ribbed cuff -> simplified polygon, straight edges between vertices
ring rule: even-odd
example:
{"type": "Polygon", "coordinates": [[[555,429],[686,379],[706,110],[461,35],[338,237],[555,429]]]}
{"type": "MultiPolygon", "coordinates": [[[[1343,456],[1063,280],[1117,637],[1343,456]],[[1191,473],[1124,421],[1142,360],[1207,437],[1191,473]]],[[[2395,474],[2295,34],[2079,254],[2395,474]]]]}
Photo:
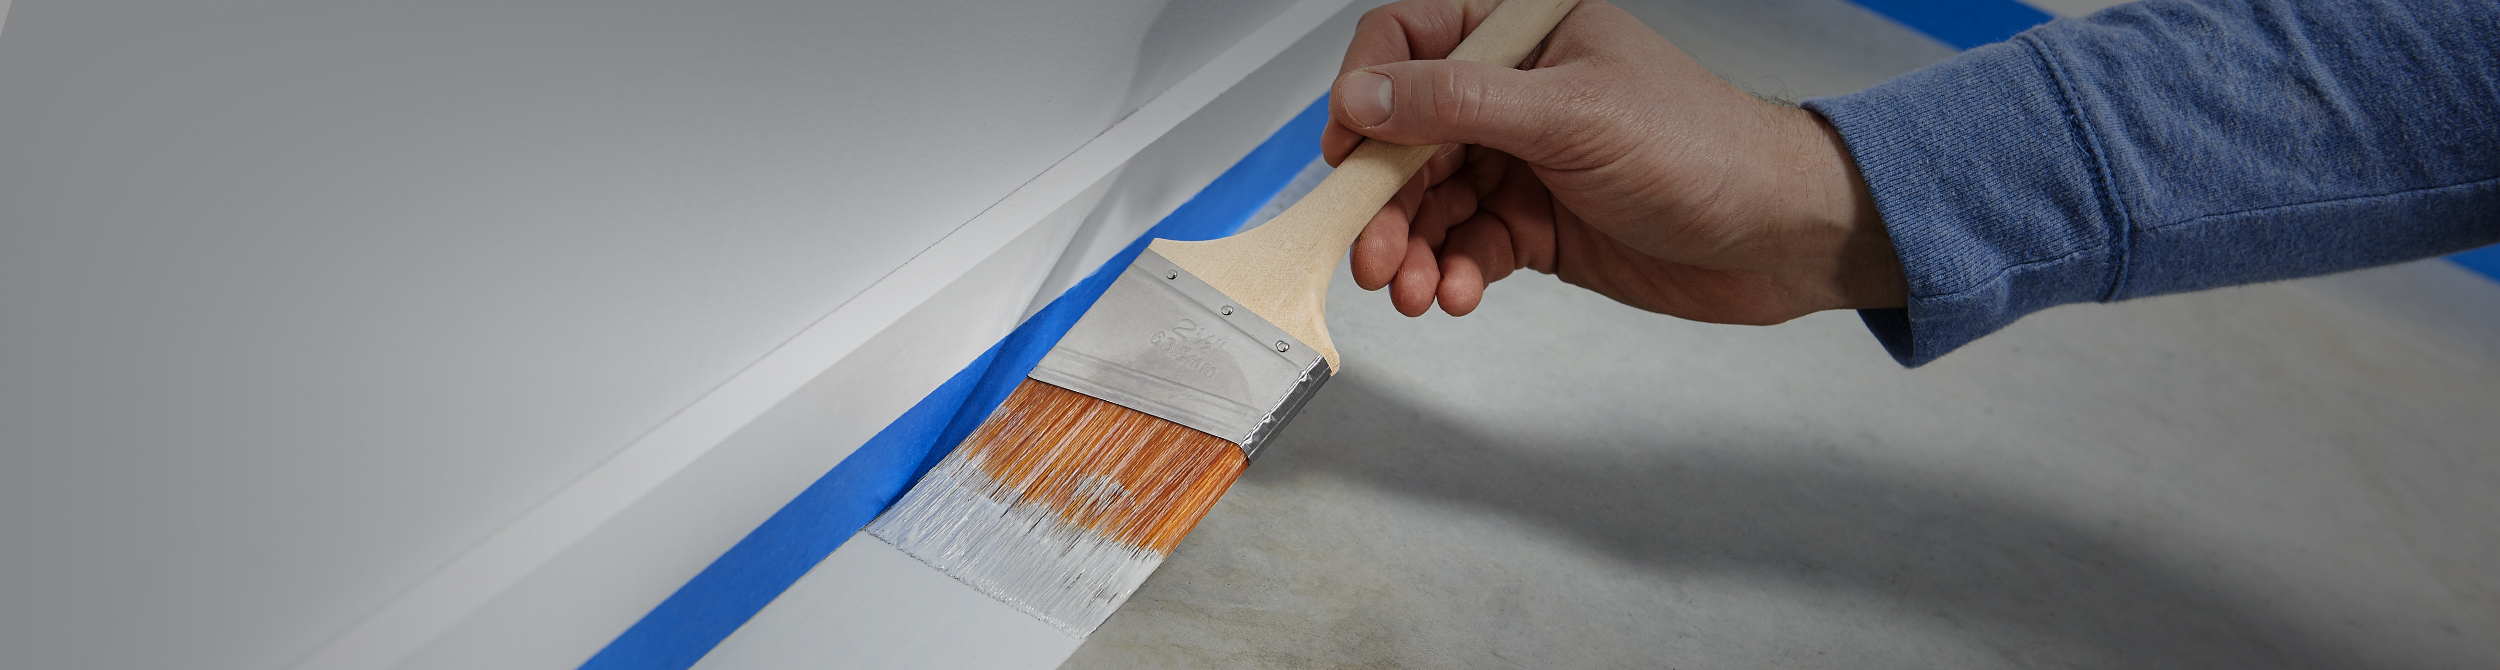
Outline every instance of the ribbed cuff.
{"type": "Polygon", "coordinates": [[[2026,35],[2011,42],[1987,46],[1856,93],[1807,101],[1804,106],[1830,120],[1842,135],[1867,182],[1907,277],[1910,297],[1906,309],[1862,311],[1861,317],[1890,353],[1905,366],[1917,367],[2031,313],[2054,305],[2106,299],[2123,264],[2125,231],[2087,120],[2072,109],[2056,68],[2026,35]]]}

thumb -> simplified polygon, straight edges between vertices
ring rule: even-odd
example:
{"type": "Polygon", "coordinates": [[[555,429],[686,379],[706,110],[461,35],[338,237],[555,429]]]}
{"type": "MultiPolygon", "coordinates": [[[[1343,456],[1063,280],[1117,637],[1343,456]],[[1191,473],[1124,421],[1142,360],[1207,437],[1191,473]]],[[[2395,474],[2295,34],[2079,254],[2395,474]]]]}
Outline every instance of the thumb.
{"type": "Polygon", "coordinates": [[[1562,81],[1550,71],[1525,71],[1470,61],[1423,60],[1389,63],[1360,69],[1341,76],[1332,87],[1330,107],[1333,121],[1359,134],[1391,143],[1414,146],[1450,143],[1477,144],[1507,153],[1540,165],[1567,152],[1569,139],[1588,135],[1574,130],[1575,105],[1559,89],[1562,81]]]}

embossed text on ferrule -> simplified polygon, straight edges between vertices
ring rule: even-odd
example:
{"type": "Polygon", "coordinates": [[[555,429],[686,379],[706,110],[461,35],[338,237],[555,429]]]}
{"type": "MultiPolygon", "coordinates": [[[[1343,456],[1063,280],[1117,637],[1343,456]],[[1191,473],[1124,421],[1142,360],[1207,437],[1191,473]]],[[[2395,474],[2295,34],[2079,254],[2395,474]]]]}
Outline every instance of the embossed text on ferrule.
{"type": "Polygon", "coordinates": [[[1222,355],[1219,349],[1227,343],[1218,330],[1202,327],[1195,320],[1184,318],[1170,328],[1156,331],[1149,336],[1149,344],[1186,370],[1202,377],[1213,375],[1217,369],[1214,357],[1222,355]]]}

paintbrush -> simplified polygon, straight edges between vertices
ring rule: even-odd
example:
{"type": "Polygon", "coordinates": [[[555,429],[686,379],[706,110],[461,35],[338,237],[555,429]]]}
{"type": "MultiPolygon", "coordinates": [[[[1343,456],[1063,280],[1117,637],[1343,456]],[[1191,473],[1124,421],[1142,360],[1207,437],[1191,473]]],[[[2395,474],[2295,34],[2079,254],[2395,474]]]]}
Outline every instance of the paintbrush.
{"type": "MultiPolygon", "coordinates": [[[[1342,366],[1324,322],[1324,298],[1335,267],[1359,232],[1437,150],[1366,140],[1308,195],[1265,225],[1228,238],[1199,242],[1154,239],[983,424],[866,530],[905,553],[990,596],[1080,638],[1091,633],[1134,592],[1322,384],[1342,366]]],[[[1523,61],[1577,0],[1506,0],[1463,40],[1448,58],[1511,66],[1523,61]]]]}

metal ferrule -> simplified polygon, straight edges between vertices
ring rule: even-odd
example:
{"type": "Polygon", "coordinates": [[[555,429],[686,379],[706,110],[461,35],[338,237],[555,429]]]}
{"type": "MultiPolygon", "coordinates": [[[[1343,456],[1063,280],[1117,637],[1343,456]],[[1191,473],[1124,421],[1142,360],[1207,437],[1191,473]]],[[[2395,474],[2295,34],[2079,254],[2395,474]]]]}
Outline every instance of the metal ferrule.
{"type": "Polygon", "coordinates": [[[1149,249],[1117,276],[1103,295],[1030,373],[1031,378],[1150,414],[1236,443],[1253,459],[1331,375],[1327,361],[1317,352],[1149,249]]]}

